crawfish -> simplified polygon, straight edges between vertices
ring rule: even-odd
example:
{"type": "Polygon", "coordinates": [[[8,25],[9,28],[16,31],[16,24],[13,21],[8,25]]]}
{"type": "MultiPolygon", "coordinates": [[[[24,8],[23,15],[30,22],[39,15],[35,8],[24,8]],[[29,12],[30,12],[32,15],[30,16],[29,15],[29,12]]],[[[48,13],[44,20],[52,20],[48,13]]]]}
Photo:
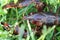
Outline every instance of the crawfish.
{"type": "Polygon", "coordinates": [[[38,25],[36,26],[41,26],[42,24],[51,25],[56,25],[54,24],[59,25],[60,23],[60,16],[59,14],[57,18],[55,15],[56,14],[50,13],[44,12],[46,13],[42,12],[40,13],[36,13],[30,16],[25,16],[24,19],[27,20],[27,19],[31,21],[29,22],[33,22],[31,23],[38,25]]]}
{"type": "Polygon", "coordinates": [[[21,2],[16,3],[16,4],[12,2],[3,6],[3,10],[5,8],[21,8],[26,7],[31,4],[34,3],[36,5],[34,6],[38,11],[39,12],[40,12],[45,8],[46,4],[42,2],[41,2],[38,0],[24,0],[21,2]]]}

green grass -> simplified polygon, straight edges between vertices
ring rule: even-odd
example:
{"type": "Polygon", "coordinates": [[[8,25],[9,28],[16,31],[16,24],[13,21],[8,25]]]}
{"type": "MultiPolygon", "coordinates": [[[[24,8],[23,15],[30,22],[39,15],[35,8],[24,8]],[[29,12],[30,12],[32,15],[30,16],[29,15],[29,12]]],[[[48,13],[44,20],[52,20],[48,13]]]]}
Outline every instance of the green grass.
{"type": "MultiPolygon", "coordinates": [[[[23,20],[23,15],[28,16],[29,13],[33,12],[37,12],[37,10],[34,6],[36,5],[33,3],[29,5],[28,6],[21,9],[22,8],[15,8],[7,9],[3,9],[3,6],[7,4],[8,3],[12,2],[12,0],[9,1],[7,0],[9,2],[6,2],[6,0],[2,1],[0,3],[0,22],[1,22],[8,22],[6,23],[10,24],[11,30],[10,31],[4,30],[2,25],[1,24],[1,23],[0,24],[0,40],[52,40],[52,38],[56,37],[55,38],[54,40],[58,40],[56,39],[60,40],[60,34],[59,36],[60,32],[60,26],[55,25],[51,27],[46,28],[48,27],[45,25],[44,24],[42,31],[41,29],[42,33],[41,36],[39,38],[35,38],[38,36],[36,36],[34,31],[33,33],[32,26],[35,28],[36,26],[35,25],[33,26],[34,25],[30,23],[29,20],[23,20]],[[14,28],[16,24],[17,22],[20,29],[19,31],[19,35],[12,35],[13,33],[14,28]],[[23,38],[24,30],[26,29],[28,33],[27,32],[27,37],[25,38],[23,38]],[[54,34],[54,32],[55,28],[58,32],[54,34]]],[[[44,0],[46,1],[42,1],[45,2],[49,5],[47,6],[51,6],[49,7],[53,6],[53,12],[56,12],[57,9],[60,5],[60,3],[59,5],[60,1],[58,1],[60,0],[54,2],[52,1],[52,4],[51,1],[48,2],[48,0],[44,0]],[[53,2],[54,4],[52,5],[53,2]],[[56,2],[56,5],[55,3],[56,2]]],[[[16,0],[13,0],[15,4],[17,1],[19,0],[14,1],[16,0]]],[[[45,11],[47,12],[46,9],[45,11]]],[[[48,7],[48,9],[49,9],[49,8],[48,7]]]]}

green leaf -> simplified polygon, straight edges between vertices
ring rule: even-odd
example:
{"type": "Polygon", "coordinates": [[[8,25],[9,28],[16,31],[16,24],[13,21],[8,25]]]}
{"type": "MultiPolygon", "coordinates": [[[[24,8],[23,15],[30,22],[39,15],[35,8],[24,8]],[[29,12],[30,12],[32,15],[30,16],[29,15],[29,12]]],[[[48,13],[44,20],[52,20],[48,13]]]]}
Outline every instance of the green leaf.
{"type": "Polygon", "coordinates": [[[23,24],[21,24],[19,36],[19,40],[23,40],[22,39],[24,33],[25,25],[23,24]]]}
{"type": "Polygon", "coordinates": [[[10,0],[0,0],[1,6],[2,7],[10,2],[10,0]]]}
{"type": "Polygon", "coordinates": [[[42,33],[45,34],[47,32],[47,28],[45,24],[43,27],[42,33]]]}
{"type": "Polygon", "coordinates": [[[53,36],[54,30],[52,30],[48,35],[47,33],[46,40],[51,40],[52,36],[53,36]]]}
{"type": "Polygon", "coordinates": [[[56,26],[54,25],[53,27],[49,29],[42,35],[41,36],[38,40],[44,40],[47,35],[48,34],[52,31],[53,31],[56,26]]]}
{"type": "Polygon", "coordinates": [[[7,13],[7,10],[6,9],[2,9],[2,7],[0,7],[0,15],[3,15],[7,13]]]}
{"type": "Polygon", "coordinates": [[[19,0],[14,0],[15,5],[18,1],[19,0]]]}
{"type": "Polygon", "coordinates": [[[60,27],[56,27],[57,31],[59,31],[60,33],[60,27]]]}

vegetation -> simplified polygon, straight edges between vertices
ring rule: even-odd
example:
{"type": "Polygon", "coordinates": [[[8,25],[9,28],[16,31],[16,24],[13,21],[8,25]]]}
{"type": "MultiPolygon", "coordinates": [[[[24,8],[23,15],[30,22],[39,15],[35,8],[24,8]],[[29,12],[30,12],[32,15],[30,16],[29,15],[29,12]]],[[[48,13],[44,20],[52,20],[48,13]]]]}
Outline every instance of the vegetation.
{"type": "MultiPolygon", "coordinates": [[[[39,4],[38,3],[36,4],[35,2],[31,2],[31,4],[28,5],[28,6],[23,6],[22,8],[21,5],[20,6],[18,6],[19,3],[18,2],[19,2],[19,0],[0,0],[0,40],[60,40],[60,35],[59,34],[60,34],[60,26],[59,25],[48,26],[44,24],[42,27],[39,26],[37,27],[37,25],[33,24],[32,22],[30,22],[30,20],[27,19],[27,20],[24,19],[25,16],[29,16],[31,12],[32,13],[31,15],[33,15],[33,13],[35,13],[38,12],[38,10],[39,8],[36,7],[38,5],[38,6],[40,7],[41,10],[42,10],[42,12],[50,12],[51,13],[51,12],[56,14],[60,14],[59,10],[60,11],[60,0],[39,0],[39,2],[41,1],[41,3],[44,3],[45,5],[43,10],[43,7],[40,7],[40,6],[42,6],[43,4],[39,6],[39,4]],[[10,6],[10,3],[12,3],[10,6]],[[12,7],[11,5],[13,5],[12,7]],[[13,4],[13,3],[15,3],[13,4]],[[8,4],[8,5],[7,4],[8,4]],[[17,5],[16,5],[17,4],[17,5]],[[6,5],[7,5],[7,6],[6,5]],[[5,6],[6,6],[6,7],[5,6]],[[42,8],[42,9],[41,8],[42,8]],[[40,29],[39,29],[40,28],[40,29]]],[[[24,1],[24,0],[23,0],[24,1]]],[[[28,2],[28,1],[27,1],[28,2]]]]}

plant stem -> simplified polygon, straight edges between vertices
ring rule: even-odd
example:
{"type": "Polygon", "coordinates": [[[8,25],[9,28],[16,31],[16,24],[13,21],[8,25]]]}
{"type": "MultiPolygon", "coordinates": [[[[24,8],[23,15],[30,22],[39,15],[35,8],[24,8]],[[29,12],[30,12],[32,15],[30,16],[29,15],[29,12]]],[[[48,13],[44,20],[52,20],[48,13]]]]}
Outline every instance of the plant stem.
{"type": "Polygon", "coordinates": [[[16,16],[18,22],[18,11],[16,7],[16,16]]]}
{"type": "Polygon", "coordinates": [[[29,29],[30,35],[32,39],[33,40],[35,40],[34,35],[33,33],[30,25],[29,20],[27,20],[28,27],[29,29]]]}

